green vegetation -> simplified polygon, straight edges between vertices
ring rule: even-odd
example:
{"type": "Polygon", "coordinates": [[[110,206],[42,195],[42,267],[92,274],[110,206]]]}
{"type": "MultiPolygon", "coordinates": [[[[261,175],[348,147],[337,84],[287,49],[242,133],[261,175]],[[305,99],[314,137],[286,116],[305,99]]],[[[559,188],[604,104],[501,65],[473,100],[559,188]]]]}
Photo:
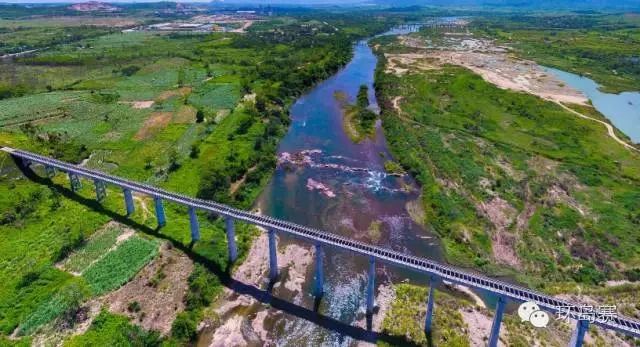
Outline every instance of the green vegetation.
{"type": "MultiPolygon", "coordinates": [[[[306,18],[266,21],[246,34],[221,33],[201,34],[114,33],[95,27],[62,27],[60,32],[74,31],[78,36],[55,43],[44,37],[46,29],[34,28],[31,46],[45,50],[0,61],[0,145],[29,150],[50,156],[189,195],[215,200],[249,209],[276,165],[275,148],[289,125],[288,108],[294,99],[319,81],[330,76],[350,59],[353,39],[380,31],[391,25],[389,20],[370,21],[367,16],[356,19],[341,15],[311,24],[306,18]]],[[[69,319],[67,327],[74,324],[75,309],[90,298],[109,292],[130,280],[157,252],[157,241],[134,236],[111,250],[120,231],[108,228],[97,234],[124,207],[120,190],[107,186],[108,196],[100,205],[94,201],[93,183],[83,180],[83,188],[78,193],[69,192],[67,175],[58,174],[50,185],[45,178],[37,183],[26,180],[8,155],[0,154],[0,234],[4,240],[0,248],[0,311],[1,339],[18,329],[23,335],[57,330],[52,326],[69,319]],[[83,273],[78,278],[54,266],[59,262],[64,270],[83,273]]],[[[204,266],[227,269],[227,248],[223,219],[200,214],[201,240],[191,247],[194,257],[201,260],[188,280],[190,289],[185,298],[186,308],[173,323],[173,339],[182,343],[192,339],[205,309],[222,289],[221,280],[204,266]]],[[[185,247],[190,244],[185,207],[167,204],[165,210],[169,224],[157,232],[152,200],[147,197],[135,197],[136,212],[128,218],[116,219],[134,229],[185,247]]],[[[158,336],[128,325],[126,318],[102,313],[86,334],[67,341],[71,345],[123,345],[158,344],[158,336]]],[[[236,223],[236,236],[241,260],[257,231],[244,223],[236,223]]],[[[46,177],[41,167],[33,167],[37,176],[46,177]]]]}
{"type": "Polygon", "coordinates": [[[616,93],[632,90],[639,90],[640,70],[639,57],[637,48],[640,44],[639,23],[630,16],[624,15],[584,14],[559,15],[541,14],[531,15],[515,14],[513,15],[475,21],[473,25],[483,33],[515,47],[519,56],[536,61],[541,64],[587,76],[602,84],[602,91],[616,93]]]}
{"type": "Polygon", "coordinates": [[[391,160],[386,160],[384,163],[384,168],[387,173],[396,174],[402,174],[405,172],[401,165],[391,160]]]}
{"type": "Polygon", "coordinates": [[[636,188],[640,179],[640,156],[611,140],[601,124],[579,118],[556,105],[533,96],[499,89],[468,70],[450,66],[440,69],[407,74],[401,77],[384,73],[385,58],[381,56],[376,82],[378,97],[382,105],[383,126],[393,153],[405,169],[420,182],[427,224],[443,238],[448,260],[459,265],[478,267],[490,272],[504,272],[508,267],[520,269],[514,275],[533,286],[541,287],[550,282],[576,281],[591,284],[626,276],[617,264],[625,264],[623,268],[638,268],[640,262],[637,236],[630,231],[638,228],[638,196],[636,188]],[[403,96],[403,115],[395,114],[390,100],[399,95],[403,96]]]}
{"type": "Polygon", "coordinates": [[[81,283],[70,285],[64,288],[59,292],[55,293],[46,303],[40,306],[29,316],[25,320],[19,327],[19,335],[30,335],[45,324],[57,318],[72,323],[81,303],[88,295],[81,283]]]}
{"type": "Polygon", "coordinates": [[[121,244],[113,251],[109,252],[101,259],[89,266],[82,274],[95,295],[100,295],[117,288],[128,281],[151,259],[157,255],[158,251],[158,243],[153,241],[147,240],[137,236],[133,236],[121,244]]]}
{"type": "Polygon", "coordinates": [[[63,266],[67,271],[79,273],[83,272],[88,266],[106,254],[109,249],[115,245],[118,237],[123,231],[117,226],[110,225],[105,228],[105,230],[99,231],[90,238],[87,243],[74,252],[64,261],[63,266]]]}
{"type": "Polygon", "coordinates": [[[196,336],[198,325],[203,316],[203,309],[209,306],[221,291],[220,279],[213,275],[205,268],[201,265],[196,265],[188,280],[189,284],[189,289],[186,296],[185,301],[187,307],[186,312],[183,312],[178,315],[172,325],[172,336],[179,341],[192,341],[196,336]]]}
{"type": "Polygon", "coordinates": [[[366,85],[361,85],[357,97],[357,101],[356,105],[355,114],[351,121],[355,124],[357,130],[362,134],[366,134],[367,136],[372,137],[375,135],[375,121],[378,117],[374,112],[369,109],[368,88],[366,85]]]}
{"type": "MultiPolygon", "coordinates": [[[[0,331],[7,336],[20,324],[36,312],[47,312],[46,308],[39,309],[42,305],[51,307],[55,301],[55,295],[75,286],[81,286],[84,282],[54,267],[54,263],[64,259],[69,252],[82,244],[91,233],[106,223],[108,217],[77,202],[63,197],[57,189],[53,189],[16,178],[21,177],[6,154],[1,154],[0,158],[2,177],[0,188],[0,206],[2,206],[2,221],[0,225],[0,233],[4,239],[0,247],[0,280],[3,284],[0,288],[0,331]]],[[[30,145],[19,136],[10,143],[29,149],[30,145]]]]}
{"type": "Polygon", "coordinates": [[[339,92],[334,95],[342,105],[344,112],[344,128],[351,140],[357,143],[367,138],[373,138],[375,135],[375,121],[378,117],[374,112],[369,109],[368,88],[366,85],[361,85],[358,92],[355,105],[349,105],[346,100],[346,96],[339,92]]]}
{"type": "MultiPolygon", "coordinates": [[[[409,343],[425,346],[429,345],[424,329],[424,324],[426,313],[425,301],[428,296],[429,288],[406,284],[395,285],[396,298],[385,316],[382,327],[384,333],[406,339],[409,343]]],[[[441,292],[436,292],[435,297],[433,318],[432,346],[453,346],[457,347],[470,346],[466,332],[470,329],[463,320],[459,309],[471,305],[467,301],[456,298],[441,292]]],[[[387,346],[387,343],[378,343],[378,345],[387,346]]]]}
{"type": "Polygon", "coordinates": [[[378,243],[380,239],[381,235],[380,226],[381,228],[382,222],[380,221],[376,220],[372,221],[369,227],[369,235],[373,243],[378,243]]]}
{"type": "Polygon", "coordinates": [[[85,334],[72,337],[71,339],[64,343],[64,347],[85,346],[144,346],[153,347],[162,345],[162,341],[158,333],[154,331],[147,331],[137,326],[130,324],[128,318],[103,311],[94,319],[90,328],[85,334]]]}

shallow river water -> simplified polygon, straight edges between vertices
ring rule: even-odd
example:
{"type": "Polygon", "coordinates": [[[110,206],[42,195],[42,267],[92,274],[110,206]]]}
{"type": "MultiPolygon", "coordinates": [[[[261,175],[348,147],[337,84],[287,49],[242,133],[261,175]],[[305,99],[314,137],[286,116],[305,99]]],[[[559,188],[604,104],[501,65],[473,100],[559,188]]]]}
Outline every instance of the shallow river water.
{"type": "MultiPolygon", "coordinates": [[[[419,189],[410,177],[396,177],[385,173],[383,167],[385,161],[391,159],[382,131],[378,125],[376,139],[354,144],[343,131],[343,113],[334,95],[337,91],[345,93],[350,103],[354,103],[360,85],[368,84],[370,101],[373,109],[378,108],[373,90],[374,72],[377,60],[371,49],[362,42],[354,47],[354,56],[346,67],[299,99],[291,108],[292,124],[288,133],[280,144],[279,151],[281,158],[290,154],[306,161],[306,165],[280,165],[274,175],[272,181],[261,197],[260,205],[264,214],[306,225],[410,254],[436,259],[442,259],[441,247],[436,237],[421,226],[413,222],[407,211],[406,204],[418,198],[419,189]],[[379,224],[380,236],[370,233],[372,223],[379,224]]],[[[368,259],[344,252],[327,249],[325,253],[325,292],[319,313],[348,324],[362,317],[365,310],[365,292],[368,259]]],[[[290,316],[273,325],[279,332],[277,344],[297,344],[303,340],[309,345],[349,345],[352,341],[339,332],[326,330],[309,321],[290,316]]],[[[412,282],[425,282],[410,273],[377,265],[376,285],[390,278],[398,281],[410,277],[412,282]]],[[[304,307],[313,307],[312,285],[313,281],[313,266],[310,266],[306,277],[304,307]]],[[[408,31],[393,30],[386,34],[402,34],[408,31]]],[[[281,242],[291,242],[281,237],[281,242]]]]}

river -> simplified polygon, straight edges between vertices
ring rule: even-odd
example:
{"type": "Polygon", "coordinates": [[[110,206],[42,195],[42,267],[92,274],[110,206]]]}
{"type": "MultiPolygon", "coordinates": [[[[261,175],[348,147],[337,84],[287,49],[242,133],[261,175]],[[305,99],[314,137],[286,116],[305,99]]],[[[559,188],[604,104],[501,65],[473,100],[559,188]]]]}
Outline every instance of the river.
{"type": "MultiPolygon", "coordinates": [[[[397,177],[385,173],[383,167],[385,160],[392,160],[379,123],[375,139],[354,144],[343,130],[343,112],[333,93],[338,91],[346,94],[349,102],[354,103],[360,85],[365,84],[369,87],[369,97],[372,109],[378,109],[373,87],[377,59],[364,40],[354,47],[353,59],[343,69],[302,97],[291,107],[292,124],[278,151],[281,159],[291,154],[306,165],[280,165],[260,200],[262,213],[404,252],[434,259],[442,260],[442,250],[437,238],[412,220],[406,208],[406,204],[419,198],[419,188],[409,176],[397,177]],[[379,234],[369,232],[373,223],[379,225],[379,234]]],[[[325,253],[325,294],[319,309],[322,314],[350,325],[363,316],[365,311],[365,287],[367,275],[368,259],[343,252],[337,252],[327,249],[325,253]]],[[[279,332],[274,342],[279,345],[297,345],[303,341],[308,345],[350,345],[352,340],[335,331],[329,331],[307,320],[285,315],[273,325],[279,332]]],[[[394,268],[392,273],[381,265],[377,265],[376,285],[391,278],[398,281],[410,277],[413,282],[421,280],[409,273],[394,268]]],[[[299,304],[309,308],[313,306],[312,285],[314,276],[313,266],[309,266],[304,287],[304,300],[299,304]]],[[[410,30],[395,29],[385,34],[405,34],[410,30]]],[[[292,242],[281,237],[280,243],[292,242]]]]}
{"type": "MultiPolygon", "coordinates": [[[[369,86],[369,99],[373,110],[379,110],[373,86],[377,58],[364,40],[355,45],[352,59],[344,68],[297,100],[290,110],[292,122],[288,132],[278,147],[279,163],[271,181],[257,202],[261,213],[403,252],[436,260],[443,260],[443,251],[438,238],[427,229],[413,221],[407,206],[419,200],[419,187],[410,176],[398,177],[384,173],[384,161],[393,159],[388,149],[380,124],[377,124],[375,138],[358,144],[353,143],[343,129],[343,111],[334,93],[342,92],[350,103],[355,103],[357,92],[362,84],[369,86]]],[[[340,324],[318,324],[314,316],[304,318],[260,304],[253,303],[240,310],[244,318],[234,334],[242,334],[249,346],[266,344],[282,346],[353,345],[356,341],[342,331],[340,324]],[[258,321],[262,335],[256,337],[256,321],[258,321]]],[[[323,298],[317,310],[331,322],[339,322],[346,326],[360,326],[365,317],[366,301],[365,291],[369,259],[348,253],[325,249],[324,258],[325,285],[323,298]]],[[[627,119],[639,114],[616,117],[607,111],[608,102],[620,107],[620,102],[606,101],[588,81],[575,81],[575,77],[561,71],[549,69],[567,83],[581,90],[593,100],[595,106],[635,141],[640,141],[640,122],[627,119]]],[[[312,257],[304,273],[301,295],[286,288],[287,273],[280,273],[280,282],[272,290],[272,296],[308,310],[316,309],[313,294],[314,268],[312,257]]],[[[428,279],[407,271],[378,264],[376,268],[376,284],[405,281],[426,284],[428,279]]],[[[288,245],[296,244],[311,250],[310,246],[279,234],[278,241],[280,251],[288,245]]],[[[212,336],[205,331],[197,345],[224,345],[228,340],[212,342],[212,336]]],[[[415,31],[417,26],[404,29],[394,29],[382,35],[399,35],[415,31]]],[[[490,308],[494,305],[496,299],[483,293],[478,293],[490,308]]],[[[299,262],[304,260],[295,258],[286,261],[299,262]]],[[[221,318],[227,321],[231,318],[227,315],[221,318]]],[[[632,101],[636,108],[640,103],[632,101]]]]}
{"type": "Polygon", "coordinates": [[[580,91],[590,99],[594,107],[607,118],[611,121],[613,125],[629,137],[635,143],[640,143],[640,92],[625,92],[618,94],[610,94],[599,91],[599,86],[596,82],[588,78],[560,70],[546,67],[545,70],[555,75],[568,85],[580,91]]]}

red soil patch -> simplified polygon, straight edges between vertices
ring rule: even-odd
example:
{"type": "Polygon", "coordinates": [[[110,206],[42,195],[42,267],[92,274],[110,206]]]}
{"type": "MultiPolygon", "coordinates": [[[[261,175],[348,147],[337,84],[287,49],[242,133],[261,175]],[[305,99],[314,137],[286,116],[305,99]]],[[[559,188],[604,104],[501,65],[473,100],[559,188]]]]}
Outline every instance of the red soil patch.
{"type": "Polygon", "coordinates": [[[158,96],[157,100],[159,101],[163,101],[168,99],[174,96],[184,96],[190,93],[191,93],[192,89],[191,87],[185,87],[175,90],[170,90],[163,92],[158,96]]]}
{"type": "Polygon", "coordinates": [[[142,128],[138,132],[135,137],[136,140],[141,140],[149,137],[155,133],[165,128],[170,122],[172,118],[172,112],[154,112],[145,122],[142,128]]]}

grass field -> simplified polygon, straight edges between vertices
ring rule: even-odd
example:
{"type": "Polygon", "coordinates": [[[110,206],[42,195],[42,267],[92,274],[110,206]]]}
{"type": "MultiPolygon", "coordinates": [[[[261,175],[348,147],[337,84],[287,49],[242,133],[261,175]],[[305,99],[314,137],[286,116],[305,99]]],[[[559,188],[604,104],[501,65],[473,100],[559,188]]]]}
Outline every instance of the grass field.
{"type": "Polygon", "coordinates": [[[448,260],[463,266],[483,267],[488,271],[499,271],[495,264],[525,270],[527,275],[513,274],[536,287],[552,281],[574,281],[591,284],[624,277],[622,269],[637,268],[640,264],[637,235],[629,231],[637,229],[638,222],[637,185],[640,179],[640,156],[626,149],[607,136],[602,125],[575,117],[558,106],[533,96],[499,89],[467,70],[450,66],[440,69],[400,76],[378,74],[378,93],[385,103],[383,118],[384,129],[393,152],[405,169],[420,180],[427,224],[443,238],[448,260]],[[394,112],[390,100],[397,95],[403,96],[402,115],[394,112]]]}

